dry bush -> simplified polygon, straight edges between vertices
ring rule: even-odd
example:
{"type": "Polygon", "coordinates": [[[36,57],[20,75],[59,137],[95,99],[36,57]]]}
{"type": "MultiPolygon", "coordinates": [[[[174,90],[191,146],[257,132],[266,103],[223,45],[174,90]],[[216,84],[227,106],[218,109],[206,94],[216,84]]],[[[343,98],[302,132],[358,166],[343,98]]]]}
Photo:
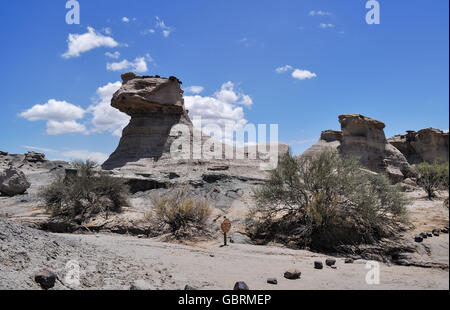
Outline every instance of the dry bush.
{"type": "Polygon", "coordinates": [[[398,187],[391,184],[386,176],[373,174],[362,169],[356,159],[340,157],[337,152],[324,152],[310,160],[296,160],[288,154],[280,159],[279,165],[271,174],[270,180],[254,192],[257,204],[248,221],[248,229],[253,238],[264,242],[273,241],[281,242],[297,247],[306,247],[317,250],[336,251],[342,245],[351,245],[375,242],[383,237],[392,236],[401,223],[406,223],[407,219],[406,205],[408,201],[398,187]]]}
{"type": "Polygon", "coordinates": [[[432,164],[425,162],[421,163],[414,167],[417,177],[417,183],[420,187],[426,191],[427,195],[430,200],[436,196],[436,191],[440,189],[448,189],[449,185],[449,163],[448,161],[445,163],[440,163],[436,162],[432,164]]]}
{"type": "Polygon", "coordinates": [[[102,172],[95,171],[96,164],[89,160],[85,162],[75,162],[74,166],[77,170],[77,175],[68,175],[64,178],[60,177],[56,178],[49,186],[42,188],[40,195],[44,202],[46,210],[51,212],[52,216],[76,221],[81,224],[84,221],[98,214],[104,214],[107,218],[110,213],[117,213],[121,212],[122,207],[128,206],[129,190],[122,179],[115,178],[102,172]]]}
{"type": "Polygon", "coordinates": [[[168,232],[178,239],[187,238],[203,235],[208,233],[209,221],[212,211],[207,201],[193,196],[188,193],[188,189],[186,187],[179,189],[171,189],[167,192],[161,193],[153,193],[150,197],[153,207],[152,211],[148,212],[146,215],[147,220],[151,223],[151,228],[154,234],[160,234],[168,232]]]}

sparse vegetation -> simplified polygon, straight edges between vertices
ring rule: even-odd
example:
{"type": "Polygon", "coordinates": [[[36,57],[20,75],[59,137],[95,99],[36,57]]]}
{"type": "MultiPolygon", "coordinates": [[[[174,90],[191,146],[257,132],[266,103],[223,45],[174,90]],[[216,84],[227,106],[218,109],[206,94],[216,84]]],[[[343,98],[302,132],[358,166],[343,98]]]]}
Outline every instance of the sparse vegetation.
{"type": "Polygon", "coordinates": [[[68,175],[64,178],[60,177],[56,178],[49,186],[43,188],[40,195],[44,202],[47,211],[51,212],[53,217],[59,217],[75,221],[81,223],[87,219],[98,214],[104,214],[107,218],[110,213],[116,213],[121,212],[122,207],[128,206],[128,200],[129,192],[128,188],[121,179],[113,177],[103,172],[95,170],[96,164],[89,160],[85,162],[74,162],[77,173],[73,175],[68,175]]]}
{"type": "Polygon", "coordinates": [[[342,158],[335,152],[324,152],[309,160],[297,160],[288,154],[281,158],[277,169],[272,172],[270,180],[264,185],[255,191],[256,207],[248,221],[250,232],[255,239],[281,242],[298,247],[307,247],[318,250],[335,251],[342,245],[351,245],[365,243],[372,243],[384,237],[390,236],[399,229],[399,224],[407,222],[406,199],[397,186],[391,185],[386,176],[371,173],[361,167],[356,159],[342,158]]]}
{"type": "Polygon", "coordinates": [[[146,214],[146,218],[151,224],[155,234],[168,232],[178,239],[187,238],[207,233],[208,229],[208,223],[212,210],[206,200],[194,197],[189,194],[187,188],[180,189],[174,188],[168,192],[162,193],[153,193],[150,198],[154,209],[146,214]]]}
{"type": "Polygon", "coordinates": [[[432,164],[424,162],[415,166],[415,170],[417,177],[417,183],[420,187],[426,191],[427,195],[430,200],[436,197],[436,191],[442,188],[442,189],[446,188],[448,191],[449,181],[449,162],[443,163],[439,163],[437,162],[432,164]]]}

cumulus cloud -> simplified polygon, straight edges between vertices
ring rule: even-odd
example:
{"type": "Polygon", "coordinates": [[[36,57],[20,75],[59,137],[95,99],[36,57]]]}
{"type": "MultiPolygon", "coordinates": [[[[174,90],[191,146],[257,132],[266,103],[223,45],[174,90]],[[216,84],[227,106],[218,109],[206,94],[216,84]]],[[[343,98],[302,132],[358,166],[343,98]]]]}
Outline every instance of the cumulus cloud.
{"type": "Polygon", "coordinates": [[[123,17],[122,20],[124,23],[127,23],[131,20],[127,17],[123,17]]]}
{"type": "Polygon", "coordinates": [[[283,73],[284,73],[293,69],[294,68],[290,65],[284,65],[286,66],[279,67],[275,69],[276,73],[280,74],[283,73]]]}
{"type": "Polygon", "coordinates": [[[87,111],[92,114],[92,118],[91,122],[93,126],[91,132],[101,133],[106,131],[112,133],[112,135],[120,137],[123,129],[128,123],[131,117],[110,106],[112,95],[121,87],[122,83],[118,81],[114,83],[109,83],[97,89],[96,96],[94,100],[94,104],[89,107],[87,111]]]}
{"type": "MultiPolygon", "coordinates": [[[[191,118],[194,119],[201,116],[201,130],[210,125],[218,125],[223,131],[226,126],[235,130],[240,130],[249,122],[246,120],[243,106],[250,107],[253,103],[251,97],[238,91],[236,91],[233,83],[229,81],[223,84],[220,90],[216,92],[213,96],[201,96],[197,95],[193,96],[185,96],[185,104],[191,118]]],[[[231,142],[234,138],[226,136],[221,138],[226,142],[231,142]]],[[[200,127],[199,125],[194,122],[195,127],[200,127]]]]}
{"type": "Polygon", "coordinates": [[[124,71],[131,70],[138,73],[143,73],[148,71],[147,61],[151,62],[153,60],[149,53],[144,57],[138,57],[133,61],[129,61],[125,59],[119,62],[107,63],[106,66],[107,70],[112,71],[124,71]]]}
{"type": "Polygon", "coordinates": [[[334,25],[332,24],[321,23],[319,26],[320,28],[325,29],[330,28],[334,28],[334,25]]]}
{"type": "Polygon", "coordinates": [[[116,51],[114,53],[108,52],[105,53],[105,57],[106,56],[113,59],[118,59],[120,56],[120,52],[116,51]]]}
{"type": "Polygon", "coordinates": [[[189,93],[198,94],[202,92],[203,92],[204,88],[205,87],[199,86],[190,86],[185,89],[185,91],[189,93]]]}
{"type": "Polygon", "coordinates": [[[318,10],[319,11],[313,10],[309,12],[309,15],[312,16],[331,16],[332,14],[332,13],[324,11],[318,10]]]}
{"type": "Polygon", "coordinates": [[[46,120],[63,121],[69,121],[78,119],[82,118],[85,112],[82,108],[69,103],[65,101],[58,101],[54,99],[50,99],[47,103],[34,105],[33,107],[19,114],[19,116],[23,117],[30,121],[46,120]]]}
{"type": "Polygon", "coordinates": [[[301,80],[310,79],[317,77],[317,75],[316,74],[311,72],[307,70],[295,69],[292,75],[293,78],[301,80]]]}
{"type": "Polygon", "coordinates": [[[74,120],[70,121],[64,121],[60,122],[60,121],[49,120],[46,125],[47,127],[46,132],[50,135],[56,135],[72,133],[87,133],[86,127],[82,124],[81,124],[74,120]]]}
{"type": "MultiPolygon", "coordinates": [[[[172,27],[167,26],[163,20],[162,20],[157,16],[156,15],[156,20],[155,29],[159,29],[165,38],[169,37],[169,36],[174,30],[174,28],[172,27]]],[[[152,28],[150,31],[153,30],[152,28]]]]}
{"type": "Polygon", "coordinates": [[[96,32],[94,28],[88,26],[88,32],[83,34],[69,34],[67,42],[68,42],[68,50],[61,56],[65,58],[79,57],[83,53],[99,47],[106,47],[113,48],[118,46],[118,43],[111,37],[103,35],[100,33],[96,32]]]}

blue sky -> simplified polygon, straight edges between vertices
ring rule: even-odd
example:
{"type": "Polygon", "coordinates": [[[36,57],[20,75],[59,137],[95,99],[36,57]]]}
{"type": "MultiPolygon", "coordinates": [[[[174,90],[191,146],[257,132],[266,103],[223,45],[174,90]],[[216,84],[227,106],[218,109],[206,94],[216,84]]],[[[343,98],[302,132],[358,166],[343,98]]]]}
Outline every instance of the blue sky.
{"type": "Polygon", "coordinates": [[[381,8],[381,22],[378,26],[365,24],[365,0],[334,1],[330,0],[283,0],[279,1],[253,0],[213,1],[209,0],[171,1],[135,0],[125,1],[103,0],[80,0],[81,24],[66,25],[66,0],[24,0],[2,2],[0,36],[2,43],[0,62],[4,70],[0,91],[2,110],[0,117],[0,149],[12,153],[23,153],[30,149],[43,149],[49,158],[66,160],[89,157],[99,160],[116,149],[121,131],[128,118],[108,109],[110,95],[119,86],[120,74],[127,71],[137,71],[143,74],[176,75],[183,83],[186,92],[187,102],[200,114],[215,111],[217,118],[231,119],[237,123],[279,124],[279,140],[290,144],[295,153],[300,153],[316,141],[324,129],[339,129],[338,115],[344,113],[359,113],[384,121],[386,125],[386,136],[429,127],[447,130],[449,126],[449,4],[447,0],[399,0],[395,1],[379,0],[381,8]]]}

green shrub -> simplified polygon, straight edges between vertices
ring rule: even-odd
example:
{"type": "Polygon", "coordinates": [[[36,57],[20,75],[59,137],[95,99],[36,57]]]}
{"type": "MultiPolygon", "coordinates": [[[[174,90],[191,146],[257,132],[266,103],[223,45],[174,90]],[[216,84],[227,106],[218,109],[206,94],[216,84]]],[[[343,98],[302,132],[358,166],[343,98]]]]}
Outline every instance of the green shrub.
{"type": "Polygon", "coordinates": [[[147,219],[151,222],[154,229],[159,233],[169,232],[178,239],[188,237],[204,234],[208,231],[208,221],[210,218],[212,210],[206,200],[193,197],[188,192],[186,187],[181,189],[172,189],[168,192],[160,193],[153,193],[150,197],[154,209],[146,215],[147,219]]]}
{"type": "Polygon", "coordinates": [[[417,177],[417,183],[421,188],[425,190],[429,199],[436,197],[436,191],[441,188],[448,188],[449,184],[449,163],[440,163],[436,162],[432,164],[424,162],[415,166],[415,170],[417,177]]]}
{"type": "Polygon", "coordinates": [[[362,168],[356,159],[348,158],[341,158],[337,152],[324,152],[309,160],[299,160],[292,157],[288,154],[281,158],[278,167],[271,174],[269,181],[255,191],[256,206],[249,221],[249,230],[255,239],[272,240],[292,244],[298,247],[307,247],[319,250],[330,250],[335,251],[340,245],[366,243],[371,243],[391,235],[398,229],[400,223],[405,223],[407,218],[406,206],[407,200],[397,186],[391,185],[386,176],[372,173],[362,168]]]}
{"type": "Polygon", "coordinates": [[[96,164],[89,160],[85,162],[74,162],[77,173],[73,175],[68,175],[64,178],[60,177],[56,178],[49,186],[43,188],[39,194],[45,204],[45,208],[50,212],[53,217],[57,217],[74,220],[80,223],[91,217],[101,213],[107,217],[112,212],[116,213],[121,212],[122,207],[128,206],[128,202],[129,190],[122,179],[112,177],[103,172],[95,170],[96,164]]]}

